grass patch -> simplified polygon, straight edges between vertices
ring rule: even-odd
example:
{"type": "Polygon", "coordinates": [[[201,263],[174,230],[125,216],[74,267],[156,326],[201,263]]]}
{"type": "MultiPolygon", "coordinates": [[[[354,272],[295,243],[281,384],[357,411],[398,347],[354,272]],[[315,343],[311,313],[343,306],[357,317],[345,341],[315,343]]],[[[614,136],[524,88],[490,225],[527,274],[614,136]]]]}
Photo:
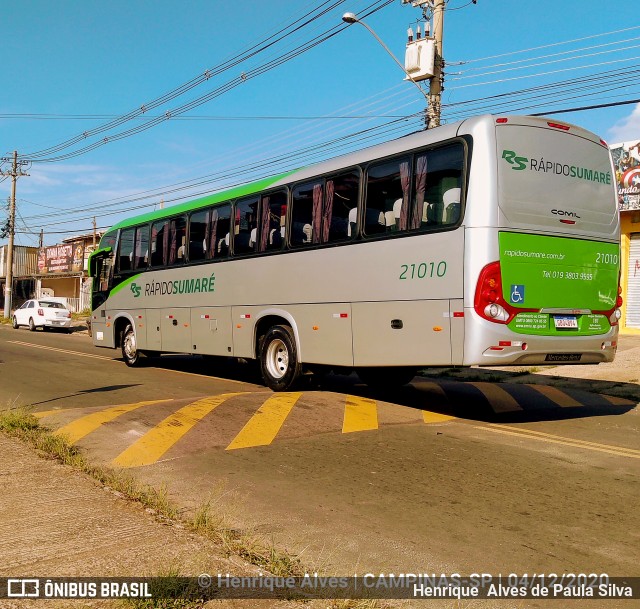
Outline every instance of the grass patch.
{"type": "Polygon", "coordinates": [[[74,320],[85,320],[91,316],[91,309],[87,308],[79,312],[72,312],[70,317],[74,320]]]}
{"type": "Polygon", "coordinates": [[[5,325],[13,323],[11,317],[8,317],[0,316],[0,325],[5,325]]]}
{"type": "Polygon", "coordinates": [[[165,484],[158,488],[138,482],[134,477],[119,470],[90,464],[80,450],[68,442],[64,436],[57,435],[41,424],[28,408],[20,407],[0,411],[0,431],[26,442],[48,457],[75,468],[92,477],[117,495],[139,503],[160,519],[178,520],[191,531],[205,536],[220,545],[228,555],[234,554],[241,557],[246,561],[277,576],[303,576],[307,570],[298,557],[279,549],[255,535],[232,528],[226,518],[210,499],[197,508],[191,518],[183,516],[180,509],[169,498],[165,484]]]}

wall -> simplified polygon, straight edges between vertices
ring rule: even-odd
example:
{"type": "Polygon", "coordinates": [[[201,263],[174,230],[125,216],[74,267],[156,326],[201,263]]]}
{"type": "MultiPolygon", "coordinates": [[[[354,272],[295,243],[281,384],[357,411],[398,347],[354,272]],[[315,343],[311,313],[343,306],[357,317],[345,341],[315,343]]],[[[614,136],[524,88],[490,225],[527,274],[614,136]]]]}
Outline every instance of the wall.
{"type": "Polygon", "coordinates": [[[640,329],[634,328],[629,328],[625,326],[626,312],[627,281],[629,269],[629,245],[631,233],[640,233],[640,211],[623,211],[621,214],[621,282],[623,302],[622,311],[622,316],[620,322],[620,331],[624,334],[629,334],[640,335],[640,329]]]}

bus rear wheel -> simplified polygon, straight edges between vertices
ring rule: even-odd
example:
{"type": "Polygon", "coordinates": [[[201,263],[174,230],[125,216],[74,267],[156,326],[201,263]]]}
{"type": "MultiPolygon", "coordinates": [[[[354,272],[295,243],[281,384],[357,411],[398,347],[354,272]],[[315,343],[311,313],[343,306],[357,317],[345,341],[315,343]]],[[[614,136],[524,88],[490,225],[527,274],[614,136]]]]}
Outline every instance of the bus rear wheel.
{"type": "Polygon", "coordinates": [[[274,391],[284,391],[292,387],[299,378],[301,371],[301,365],[298,359],[295,340],[292,329],[288,326],[277,325],[270,328],[260,342],[259,357],[261,375],[266,385],[274,391]]]}
{"type": "Polygon", "coordinates": [[[388,390],[397,388],[406,385],[416,376],[417,369],[408,367],[368,367],[366,368],[359,368],[357,371],[358,375],[363,382],[373,388],[381,390],[388,390]]]}
{"type": "Polygon", "coordinates": [[[135,332],[131,324],[127,324],[122,334],[121,341],[121,349],[123,358],[127,366],[132,367],[138,366],[142,355],[137,346],[135,332]]]}

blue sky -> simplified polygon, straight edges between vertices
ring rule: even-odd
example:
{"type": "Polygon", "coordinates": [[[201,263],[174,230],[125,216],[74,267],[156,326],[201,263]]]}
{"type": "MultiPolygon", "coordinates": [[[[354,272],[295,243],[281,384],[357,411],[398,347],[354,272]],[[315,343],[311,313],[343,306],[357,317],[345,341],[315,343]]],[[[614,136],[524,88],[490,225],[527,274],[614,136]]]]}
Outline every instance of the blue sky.
{"type": "MultiPolygon", "coordinates": [[[[221,93],[206,103],[141,132],[65,160],[34,162],[18,184],[17,244],[36,245],[39,230],[44,228],[46,245],[90,229],[93,215],[101,228],[129,215],[187,198],[361,148],[420,128],[420,118],[413,116],[424,107],[424,99],[411,83],[404,82],[400,69],[361,25],[342,25],[341,15],[348,11],[361,15],[385,3],[373,0],[274,0],[256,4],[198,0],[113,0],[109,3],[80,0],[26,0],[4,6],[0,27],[4,58],[0,66],[0,155],[10,155],[14,149],[27,158],[53,159],[145,123],[137,118],[54,153],[37,154],[155,100],[262,41],[275,42],[270,48],[207,80],[142,117],[159,116],[213,91],[221,93]],[[335,26],[338,34],[271,70],[266,65],[335,26]],[[278,42],[276,33],[309,13],[310,24],[278,42]]],[[[497,111],[537,112],[640,98],[640,31],[636,1],[623,0],[608,8],[592,0],[539,0],[534,3],[506,0],[449,0],[445,20],[444,55],[447,62],[443,116],[448,122],[497,107],[493,96],[558,82],[541,99],[539,90],[526,94],[529,100],[506,96],[497,111]]],[[[640,138],[640,103],[586,112],[559,114],[557,118],[589,128],[611,142],[640,138]]],[[[407,28],[421,16],[420,10],[395,0],[365,19],[402,62],[407,28]]],[[[9,193],[9,180],[0,183],[0,198],[5,201],[9,193]]]]}

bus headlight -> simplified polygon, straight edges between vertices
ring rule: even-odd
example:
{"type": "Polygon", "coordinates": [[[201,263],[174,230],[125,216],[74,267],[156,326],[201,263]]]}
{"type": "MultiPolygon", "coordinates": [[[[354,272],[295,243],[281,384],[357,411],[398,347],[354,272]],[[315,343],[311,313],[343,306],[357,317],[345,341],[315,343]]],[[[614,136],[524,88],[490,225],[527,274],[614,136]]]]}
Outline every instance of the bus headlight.
{"type": "Polygon", "coordinates": [[[621,317],[621,310],[617,307],[612,314],[611,314],[609,319],[610,323],[615,324],[617,324],[621,317]]]}

